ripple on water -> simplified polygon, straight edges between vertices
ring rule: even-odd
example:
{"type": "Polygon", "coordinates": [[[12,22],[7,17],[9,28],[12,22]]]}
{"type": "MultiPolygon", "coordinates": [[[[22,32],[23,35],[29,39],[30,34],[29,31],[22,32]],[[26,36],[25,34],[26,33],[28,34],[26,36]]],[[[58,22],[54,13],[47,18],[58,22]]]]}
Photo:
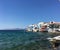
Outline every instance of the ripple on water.
{"type": "Polygon", "coordinates": [[[4,31],[0,31],[0,50],[49,50],[50,48],[49,49],[50,45],[50,44],[46,39],[47,37],[51,37],[52,35],[47,34],[49,33],[45,33],[37,32],[38,33],[30,32],[26,32],[23,30],[18,30],[20,31],[16,30],[14,30],[8,31],[10,30],[6,30],[4,31]]]}

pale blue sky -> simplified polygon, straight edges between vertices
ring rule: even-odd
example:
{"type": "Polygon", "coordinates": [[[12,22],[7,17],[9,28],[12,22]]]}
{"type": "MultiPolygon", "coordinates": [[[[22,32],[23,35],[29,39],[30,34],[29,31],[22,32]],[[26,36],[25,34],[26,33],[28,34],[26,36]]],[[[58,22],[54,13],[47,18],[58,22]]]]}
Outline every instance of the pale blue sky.
{"type": "Polygon", "coordinates": [[[24,28],[29,25],[32,24],[34,24],[42,21],[46,22],[53,21],[60,21],[60,1],[58,0],[0,0],[0,29],[14,28],[24,28]]]}

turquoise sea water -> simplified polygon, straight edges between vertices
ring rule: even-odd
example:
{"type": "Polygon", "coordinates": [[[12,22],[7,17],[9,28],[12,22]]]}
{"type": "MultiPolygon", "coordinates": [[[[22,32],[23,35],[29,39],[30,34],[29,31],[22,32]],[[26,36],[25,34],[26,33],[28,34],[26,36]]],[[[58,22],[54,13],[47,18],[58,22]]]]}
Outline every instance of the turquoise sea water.
{"type": "Polygon", "coordinates": [[[45,32],[36,32],[38,33],[32,32],[27,32],[24,30],[0,30],[0,50],[50,50],[51,48],[51,46],[49,42],[46,38],[56,36],[55,34],[51,35],[53,34],[48,34],[47,32],[43,33],[45,32]]]}

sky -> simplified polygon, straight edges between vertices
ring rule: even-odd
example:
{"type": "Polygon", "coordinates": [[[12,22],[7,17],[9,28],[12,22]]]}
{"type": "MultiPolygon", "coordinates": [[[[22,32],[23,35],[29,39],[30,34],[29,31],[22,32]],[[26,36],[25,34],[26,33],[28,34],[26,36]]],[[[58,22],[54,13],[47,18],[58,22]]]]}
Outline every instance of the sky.
{"type": "Polygon", "coordinates": [[[0,0],[0,29],[4,29],[17,28],[24,28],[29,25],[32,24],[36,24],[43,21],[43,22],[47,22],[52,21],[60,22],[60,0],[0,0]]]}

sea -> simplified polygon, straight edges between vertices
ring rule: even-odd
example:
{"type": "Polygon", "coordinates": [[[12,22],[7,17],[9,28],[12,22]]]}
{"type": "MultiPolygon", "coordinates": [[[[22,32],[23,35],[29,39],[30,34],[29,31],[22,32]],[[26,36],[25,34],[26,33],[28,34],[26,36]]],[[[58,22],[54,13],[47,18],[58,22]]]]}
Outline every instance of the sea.
{"type": "Polygon", "coordinates": [[[25,30],[0,30],[0,50],[51,50],[52,48],[50,42],[46,39],[50,37],[59,36],[57,34],[53,34],[46,32],[28,32],[25,30]]]}

